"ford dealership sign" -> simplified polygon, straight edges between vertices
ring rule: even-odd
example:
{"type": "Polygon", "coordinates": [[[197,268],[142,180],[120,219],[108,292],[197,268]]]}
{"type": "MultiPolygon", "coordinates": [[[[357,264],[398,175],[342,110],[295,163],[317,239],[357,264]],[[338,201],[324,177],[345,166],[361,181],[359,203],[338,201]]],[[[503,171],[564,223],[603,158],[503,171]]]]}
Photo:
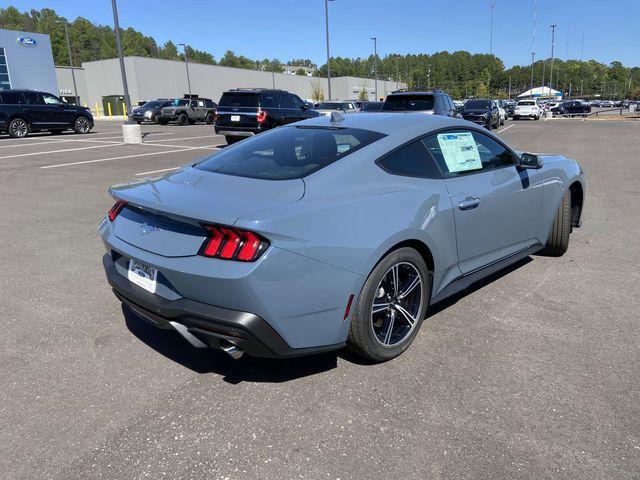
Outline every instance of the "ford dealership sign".
{"type": "Polygon", "coordinates": [[[37,41],[35,39],[28,37],[18,37],[16,41],[19,44],[26,47],[34,47],[37,45],[37,41]]]}

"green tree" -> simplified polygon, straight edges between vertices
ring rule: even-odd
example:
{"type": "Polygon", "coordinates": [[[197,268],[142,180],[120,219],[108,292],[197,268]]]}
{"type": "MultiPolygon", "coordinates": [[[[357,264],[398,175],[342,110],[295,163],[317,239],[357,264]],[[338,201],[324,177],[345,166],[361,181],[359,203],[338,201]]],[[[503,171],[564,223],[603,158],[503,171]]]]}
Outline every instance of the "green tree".
{"type": "Polygon", "coordinates": [[[305,76],[307,75],[307,71],[303,68],[300,68],[295,71],[295,73],[296,75],[305,76]]]}

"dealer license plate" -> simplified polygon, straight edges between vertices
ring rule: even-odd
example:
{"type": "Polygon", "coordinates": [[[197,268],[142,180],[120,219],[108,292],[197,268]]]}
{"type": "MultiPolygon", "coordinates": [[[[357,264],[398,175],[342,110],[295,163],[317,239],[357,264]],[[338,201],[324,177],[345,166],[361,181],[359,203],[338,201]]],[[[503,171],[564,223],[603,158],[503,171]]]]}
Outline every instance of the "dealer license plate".
{"type": "Polygon", "coordinates": [[[129,281],[139,286],[152,293],[155,293],[157,284],[157,269],[156,269],[131,258],[129,263],[128,276],[129,281]]]}
{"type": "Polygon", "coordinates": [[[232,115],[231,117],[231,121],[234,122],[239,122],[240,120],[240,115],[232,115]]]}

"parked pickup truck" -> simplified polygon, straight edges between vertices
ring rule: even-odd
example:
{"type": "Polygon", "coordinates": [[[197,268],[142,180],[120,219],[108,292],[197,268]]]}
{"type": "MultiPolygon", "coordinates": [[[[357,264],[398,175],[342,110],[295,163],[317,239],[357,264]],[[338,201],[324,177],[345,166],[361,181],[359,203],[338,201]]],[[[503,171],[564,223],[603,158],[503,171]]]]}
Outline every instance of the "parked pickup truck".
{"type": "Polygon", "coordinates": [[[189,98],[175,99],[170,106],[162,108],[157,118],[158,123],[165,125],[171,122],[176,122],[181,125],[194,124],[199,121],[209,124],[213,124],[215,119],[215,114],[217,106],[211,99],[204,98],[200,98],[196,96],[192,96],[189,98]]]}

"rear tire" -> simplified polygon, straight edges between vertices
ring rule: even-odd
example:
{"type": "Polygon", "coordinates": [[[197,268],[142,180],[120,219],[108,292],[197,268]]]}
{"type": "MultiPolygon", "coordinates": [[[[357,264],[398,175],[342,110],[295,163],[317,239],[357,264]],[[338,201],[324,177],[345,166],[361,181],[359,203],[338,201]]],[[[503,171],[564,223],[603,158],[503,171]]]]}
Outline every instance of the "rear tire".
{"type": "Polygon", "coordinates": [[[209,125],[213,124],[214,122],[214,114],[210,112],[209,114],[208,112],[205,118],[205,123],[209,125]]]}
{"type": "Polygon", "coordinates": [[[378,263],[367,279],[352,309],[350,329],[348,339],[348,346],[356,354],[376,362],[387,361],[403,353],[411,344],[420,328],[429,304],[430,279],[427,267],[422,256],[414,248],[404,247],[391,252],[378,263]],[[394,277],[400,280],[393,282],[394,277]],[[374,301],[377,306],[374,312],[374,301]]]}
{"type": "Polygon", "coordinates": [[[567,251],[568,247],[571,230],[571,192],[568,188],[563,197],[553,222],[551,232],[545,248],[542,252],[545,255],[557,257],[561,256],[567,251]]]}
{"type": "Polygon", "coordinates": [[[19,118],[15,118],[9,123],[8,130],[9,135],[13,138],[23,138],[27,136],[29,132],[29,126],[26,120],[19,118]]]}

